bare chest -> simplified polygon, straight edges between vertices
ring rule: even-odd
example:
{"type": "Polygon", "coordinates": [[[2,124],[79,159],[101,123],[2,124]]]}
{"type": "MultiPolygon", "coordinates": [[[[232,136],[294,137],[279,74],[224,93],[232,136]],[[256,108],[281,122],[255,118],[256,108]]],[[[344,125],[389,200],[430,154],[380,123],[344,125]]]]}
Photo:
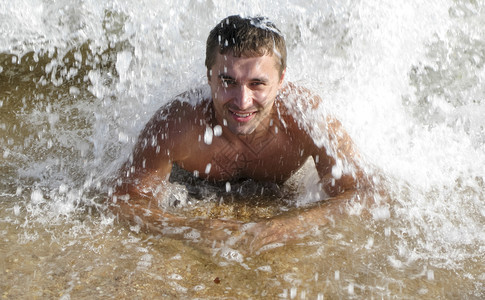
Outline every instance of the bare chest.
{"type": "Polygon", "coordinates": [[[210,145],[200,141],[198,146],[188,158],[181,162],[177,162],[186,170],[192,172],[202,178],[217,181],[227,181],[236,180],[242,178],[250,178],[260,181],[265,181],[284,182],[295,172],[302,166],[306,159],[310,154],[305,152],[304,147],[287,135],[271,133],[271,134],[259,138],[251,136],[243,137],[236,141],[229,141],[223,138],[215,138],[210,145]]]}

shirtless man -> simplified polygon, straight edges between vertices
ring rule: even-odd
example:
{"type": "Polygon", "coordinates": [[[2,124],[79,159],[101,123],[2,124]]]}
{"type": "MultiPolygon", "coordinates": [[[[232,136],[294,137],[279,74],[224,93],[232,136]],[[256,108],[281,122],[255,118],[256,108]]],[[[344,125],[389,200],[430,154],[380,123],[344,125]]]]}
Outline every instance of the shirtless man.
{"type": "Polygon", "coordinates": [[[215,241],[256,251],[265,244],[292,239],[312,227],[325,224],[328,218],[342,213],[342,206],[348,201],[363,182],[363,173],[356,161],[352,143],[337,121],[329,117],[323,118],[318,122],[305,122],[305,118],[323,103],[321,99],[307,90],[284,82],[286,67],[286,48],[284,39],[279,30],[265,18],[243,18],[239,16],[231,16],[221,21],[211,32],[207,40],[206,57],[207,77],[211,95],[200,90],[193,90],[179,96],[157,112],[142,131],[132,156],[122,169],[112,206],[118,215],[149,230],[184,239],[184,233],[176,228],[195,228],[208,245],[215,241]],[[331,198],[312,208],[299,211],[293,215],[276,217],[256,223],[246,224],[236,221],[205,218],[181,218],[168,213],[161,208],[158,201],[166,196],[168,181],[174,163],[197,176],[211,182],[231,182],[238,179],[249,178],[259,181],[283,183],[293,175],[311,155],[314,159],[323,191],[331,198]],[[318,133],[324,138],[318,146],[313,139],[318,133]]]}

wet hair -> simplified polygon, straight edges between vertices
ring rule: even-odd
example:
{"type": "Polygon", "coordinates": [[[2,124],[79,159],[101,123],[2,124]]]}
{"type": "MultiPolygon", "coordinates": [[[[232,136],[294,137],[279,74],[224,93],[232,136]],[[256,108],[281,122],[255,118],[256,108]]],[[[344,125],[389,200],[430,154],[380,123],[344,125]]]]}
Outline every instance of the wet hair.
{"type": "Polygon", "coordinates": [[[233,15],[224,19],[212,29],[208,37],[206,45],[206,54],[205,65],[209,71],[215,63],[217,53],[224,54],[230,53],[236,57],[246,56],[249,57],[256,57],[275,54],[279,61],[279,70],[281,75],[286,66],[286,46],[284,38],[279,29],[265,17],[242,17],[238,15],[233,15]]]}

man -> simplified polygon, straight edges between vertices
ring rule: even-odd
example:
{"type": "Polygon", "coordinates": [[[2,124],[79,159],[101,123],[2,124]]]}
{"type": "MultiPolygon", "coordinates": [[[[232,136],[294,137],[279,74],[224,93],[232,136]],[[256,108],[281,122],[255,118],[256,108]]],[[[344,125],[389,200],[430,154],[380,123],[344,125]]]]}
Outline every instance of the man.
{"type": "Polygon", "coordinates": [[[149,230],[180,238],[185,236],[184,228],[197,229],[197,240],[210,243],[216,241],[234,247],[256,250],[268,243],[291,239],[306,231],[312,226],[325,224],[328,217],[342,213],[342,205],[349,199],[363,180],[363,172],[358,166],[351,141],[338,122],[330,118],[311,120],[311,116],[322,103],[321,99],[305,89],[284,82],[286,67],[286,48],[284,39],[279,30],[265,18],[245,18],[238,16],[231,16],[221,21],[211,32],[207,40],[206,57],[207,77],[210,88],[210,95],[202,90],[193,90],[181,95],[157,112],[142,131],[132,156],[123,168],[113,200],[115,211],[122,217],[140,225],[149,230]],[[316,207],[299,212],[295,215],[275,217],[258,223],[244,224],[238,221],[177,217],[164,211],[158,201],[165,198],[170,186],[168,180],[174,164],[209,182],[233,182],[240,179],[249,178],[259,181],[282,183],[291,177],[311,155],[314,159],[323,192],[332,197],[316,207]]]}

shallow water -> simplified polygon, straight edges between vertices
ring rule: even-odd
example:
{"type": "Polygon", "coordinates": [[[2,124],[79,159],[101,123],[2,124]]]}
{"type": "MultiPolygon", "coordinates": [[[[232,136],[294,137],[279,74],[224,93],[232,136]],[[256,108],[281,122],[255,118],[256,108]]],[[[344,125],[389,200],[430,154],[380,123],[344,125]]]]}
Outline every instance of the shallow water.
{"type": "MultiPolygon", "coordinates": [[[[1,1],[0,9],[0,290],[3,298],[155,298],[261,298],[319,299],[330,298],[483,298],[485,294],[485,118],[484,94],[485,4],[481,1],[409,1],[404,5],[389,1],[287,1],[277,6],[273,1],[185,1],[143,1],[135,5],[121,1],[1,1]],[[139,131],[158,107],[183,90],[205,84],[204,50],[207,33],[222,18],[233,13],[269,15],[286,35],[288,46],[288,79],[311,88],[327,100],[324,112],[338,116],[369,164],[376,167],[386,178],[380,184],[391,196],[391,202],[372,209],[370,214],[361,214],[358,206],[353,207],[353,213],[291,244],[277,244],[247,256],[235,251],[208,251],[194,244],[147,234],[115,220],[103,204],[110,187],[106,184],[129,155],[139,131]]],[[[311,170],[296,177],[296,187],[281,190],[264,187],[268,193],[255,197],[262,187],[250,182],[236,199],[227,196],[222,204],[217,193],[207,188],[203,200],[195,199],[178,213],[191,215],[190,207],[213,216],[233,216],[245,221],[306,205],[314,176],[311,170]]]]}

